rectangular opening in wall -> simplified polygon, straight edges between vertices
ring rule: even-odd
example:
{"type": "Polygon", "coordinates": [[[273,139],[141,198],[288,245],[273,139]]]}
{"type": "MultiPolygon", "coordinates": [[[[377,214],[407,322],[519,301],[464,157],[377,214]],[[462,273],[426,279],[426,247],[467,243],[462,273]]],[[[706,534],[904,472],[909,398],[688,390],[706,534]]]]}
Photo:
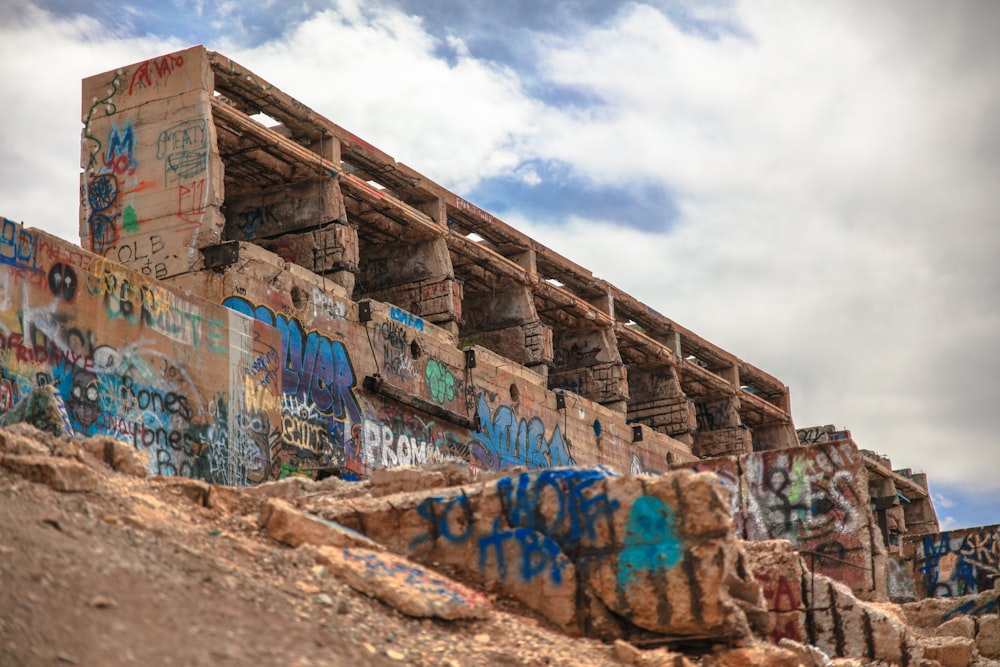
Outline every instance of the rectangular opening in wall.
{"type": "Polygon", "coordinates": [[[250,118],[263,125],[271,129],[282,124],[273,118],[262,112],[258,112],[249,116],[250,118]]]}

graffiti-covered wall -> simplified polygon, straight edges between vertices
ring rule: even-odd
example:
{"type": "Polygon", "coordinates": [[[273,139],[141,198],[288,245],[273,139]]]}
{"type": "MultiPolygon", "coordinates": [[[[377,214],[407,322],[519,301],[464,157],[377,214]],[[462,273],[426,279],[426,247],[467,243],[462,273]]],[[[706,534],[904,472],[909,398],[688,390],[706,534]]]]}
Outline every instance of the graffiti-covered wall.
{"type": "Polygon", "coordinates": [[[920,597],[957,597],[981,592],[995,588],[1000,577],[1000,524],[908,538],[904,541],[903,564],[920,597]]]}
{"type": "Polygon", "coordinates": [[[879,532],[869,508],[868,478],[862,456],[852,441],[828,442],[789,450],[757,452],[737,457],[725,457],[700,461],[692,466],[697,470],[716,470],[731,495],[734,518],[745,540],[788,539],[816,570],[846,583],[858,594],[868,597],[884,597],[886,587],[886,556],[879,532]]]}
{"type": "Polygon", "coordinates": [[[253,484],[268,478],[281,428],[275,351],[282,340],[278,330],[222,306],[180,293],[147,276],[34,229],[3,219],[0,241],[0,410],[4,412],[38,385],[53,385],[63,397],[72,427],[78,435],[107,434],[130,443],[148,455],[148,470],[154,474],[195,476],[226,484],[253,484]]]}
{"type": "Polygon", "coordinates": [[[281,388],[283,474],[309,473],[326,468],[341,469],[350,476],[365,477],[379,468],[457,461],[485,470],[603,464],[620,471],[657,472],[667,469],[668,438],[646,429],[643,441],[632,443],[634,431],[620,414],[579,397],[558,408],[554,393],[546,389],[543,377],[479,345],[461,351],[440,328],[397,306],[370,300],[354,302],[345,287],[317,275],[285,264],[275,255],[251,244],[240,244],[240,260],[222,271],[199,272],[177,277],[173,282],[279,330],[282,342],[270,355],[280,367],[274,379],[281,388]],[[365,378],[379,378],[378,389],[365,385],[365,378]]]}
{"type": "Polygon", "coordinates": [[[210,107],[210,72],[200,49],[188,49],[111,71],[101,78],[85,80],[82,109],[82,154],[80,236],[83,247],[157,279],[187,270],[199,257],[190,250],[219,241],[223,223],[220,211],[222,174],[208,165],[218,157],[210,107]]]}

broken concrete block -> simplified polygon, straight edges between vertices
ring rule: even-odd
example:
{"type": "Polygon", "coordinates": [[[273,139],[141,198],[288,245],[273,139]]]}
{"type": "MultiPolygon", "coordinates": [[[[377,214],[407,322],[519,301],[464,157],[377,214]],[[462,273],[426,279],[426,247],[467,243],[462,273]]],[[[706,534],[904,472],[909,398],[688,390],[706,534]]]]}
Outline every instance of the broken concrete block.
{"type": "Polygon", "coordinates": [[[207,506],[207,500],[213,486],[202,480],[183,477],[162,477],[155,480],[161,486],[169,489],[179,496],[185,497],[191,502],[199,506],[207,506]]]}
{"type": "Polygon", "coordinates": [[[82,448],[117,472],[140,478],[146,477],[148,456],[144,456],[143,452],[128,444],[117,439],[107,436],[94,436],[79,441],[82,448]]]}
{"type": "Polygon", "coordinates": [[[972,664],[976,649],[975,641],[964,637],[934,637],[921,640],[921,646],[923,650],[923,657],[928,660],[935,660],[943,667],[967,667],[972,664]]]}
{"type": "Polygon", "coordinates": [[[515,474],[461,487],[396,494],[390,497],[353,499],[334,510],[326,510],[325,517],[345,524],[393,550],[420,561],[448,564],[525,603],[568,631],[609,636],[615,624],[602,623],[600,628],[587,626],[585,620],[594,617],[593,603],[634,627],[675,636],[722,637],[736,641],[751,634],[743,606],[764,608],[759,587],[739,565],[743,554],[733,534],[728,503],[715,476],[680,471],[653,478],[646,476],[624,477],[599,469],[555,469],[515,474]]]}
{"type": "Polygon", "coordinates": [[[753,667],[766,665],[770,667],[798,667],[811,664],[807,662],[802,662],[799,653],[789,649],[768,644],[756,644],[751,646],[732,649],[711,655],[711,663],[712,667],[753,667]]]}
{"type": "Polygon", "coordinates": [[[994,615],[983,616],[978,619],[978,631],[975,638],[978,651],[983,657],[993,659],[1000,659],[1000,616],[994,615]]]}
{"type": "Polygon", "coordinates": [[[60,436],[73,437],[75,434],[68,415],[65,404],[59,391],[53,385],[44,385],[34,389],[6,413],[0,417],[0,426],[7,426],[17,423],[29,423],[41,430],[60,436]]]}
{"type": "Polygon", "coordinates": [[[323,546],[316,550],[316,560],[330,568],[331,573],[343,579],[354,589],[379,599],[407,615],[417,617],[435,617],[448,620],[467,619],[481,619],[488,616],[492,608],[486,596],[397,555],[357,548],[338,548],[323,546]]]}
{"type": "Polygon", "coordinates": [[[803,665],[825,666],[830,666],[830,658],[816,647],[805,644],[789,639],[781,639],[778,643],[779,647],[795,653],[803,665]]]}
{"type": "Polygon", "coordinates": [[[807,599],[812,610],[810,617],[815,638],[811,643],[830,655],[841,657],[859,657],[896,664],[910,661],[920,655],[915,639],[902,621],[871,604],[857,599],[846,585],[819,574],[807,573],[804,583],[807,599]]]}
{"type": "Polygon", "coordinates": [[[976,623],[971,616],[957,616],[946,621],[935,630],[935,636],[944,637],[949,636],[975,638],[976,634],[976,623]]]}
{"type": "Polygon", "coordinates": [[[29,455],[46,456],[52,454],[52,447],[45,445],[40,437],[46,435],[30,424],[20,423],[8,427],[0,428],[0,452],[17,455],[29,455]]]}
{"type": "Polygon", "coordinates": [[[57,491],[68,492],[81,492],[92,491],[97,488],[98,477],[89,467],[75,460],[33,455],[13,455],[5,454],[0,456],[0,466],[33,482],[44,484],[57,491]]]}
{"type": "Polygon", "coordinates": [[[267,501],[261,517],[263,525],[271,538],[294,547],[304,544],[322,545],[334,547],[361,547],[373,550],[382,550],[381,546],[361,534],[325,519],[297,510],[284,500],[273,498],[267,501]]]}

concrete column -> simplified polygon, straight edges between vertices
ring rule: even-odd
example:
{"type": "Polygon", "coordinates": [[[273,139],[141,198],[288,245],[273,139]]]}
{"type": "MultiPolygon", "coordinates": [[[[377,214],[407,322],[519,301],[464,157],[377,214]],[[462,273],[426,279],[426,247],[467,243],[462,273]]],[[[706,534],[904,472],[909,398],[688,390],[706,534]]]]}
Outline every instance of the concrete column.
{"type": "Polygon", "coordinates": [[[568,390],[613,409],[626,412],[629,395],[626,367],[622,362],[613,331],[609,328],[578,331],[559,331],[554,334],[554,358],[549,377],[549,388],[568,390]]]}
{"type": "Polygon", "coordinates": [[[458,323],[462,315],[462,286],[454,277],[448,248],[443,236],[434,239],[367,246],[361,254],[359,275],[354,294],[355,299],[370,298],[391,303],[445,329],[453,336],[458,337],[458,323]]]}
{"type": "Polygon", "coordinates": [[[189,250],[215,245],[221,240],[224,222],[220,208],[223,200],[223,172],[211,110],[214,79],[204,47],[195,47],[90,77],[83,81],[80,239],[83,247],[154,278],[164,279],[196,268],[202,256],[189,250]]]}

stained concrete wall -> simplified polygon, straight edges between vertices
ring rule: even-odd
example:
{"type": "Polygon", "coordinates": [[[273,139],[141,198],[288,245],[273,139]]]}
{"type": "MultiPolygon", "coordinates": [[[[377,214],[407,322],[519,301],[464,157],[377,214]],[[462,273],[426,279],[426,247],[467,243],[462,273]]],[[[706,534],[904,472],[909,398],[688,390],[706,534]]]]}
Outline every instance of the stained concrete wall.
{"type": "Polygon", "coordinates": [[[195,272],[175,279],[174,283],[278,328],[284,336],[279,350],[286,474],[333,467],[364,478],[379,468],[462,460],[486,471],[518,466],[540,468],[580,464],[602,464],[624,471],[636,467],[653,472],[667,470],[667,453],[681,460],[689,456],[681,445],[651,430],[639,428],[643,440],[632,443],[636,430],[625,422],[621,414],[579,397],[558,408],[556,394],[544,388],[544,378],[480,345],[459,350],[445,331],[400,307],[372,300],[353,302],[345,287],[286,262],[253,244],[239,244],[239,259],[222,271],[195,272]],[[377,377],[383,382],[376,393],[364,387],[365,377],[377,377]]]}
{"type": "Polygon", "coordinates": [[[212,96],[211,73],[201,49],[188,49],[123,68],[83,81],[80,234],[81,246],[153,278],[163,278],[189,269],[200,261],[195,249],[219,242],[225,221],[221,211],[223,173],[209,168],[211,161],[219,159],[210,102],[212,96]]]}
{"type": "Polygon", "coordinates": [[[154,279],[37,230],[3,219],[0,248],[0,412],[5,412],[35,387],[49,383],[58,389],[66,405],[72,427],[78,435],[106,434],[128,442],[147,455],[149,473],[198,477],[221,483],[240,485],[258,483],[270,476],[272,446],[281,436],[277,349],[281,349],[281,332],[223,306],[179,292],[154,279]]]}
{"type": "Polygon", "coordinates": [[[1000,525],[991,525],[905,538],[903,544],[903,553],[899,565],[897,587],[902,591],[914,590],[918,597],[958,597],[982,592],[996,588],[1000,572],[1000,525]]]}
{"type": "MultiPolygon", "coordinates": [[[[285,419],[303,435],[282,437],[286,444],[316,436],[324,423],[337,451],[302,459],[316,465],[343,463],[361,474],[382,454],[353,457],[340,430],[365,428],[362,408],[350,400],[366,376],[382,377],[393,388],[445,410],[488,425],[509,422],[515,433],[505,453],[483,454],[484,465],[567,460],[557,444],[576,428],[574,461],[613,460],[625,466],[659,471],[667,460],[685,460],[700,455],[794,446],[787,387],[671,321],[320,116],[248,70],[218,54],[196,47],[89,77],[83,83],[80,234],[83,247],[147,275],[202,292],[214,271],[229,271],[234,251],[248,257],[252,245],[316,275],[300,280],[314,283],[271,301],[255,298],[252,284],[206,292],[209,298],[278,325],[309,322],[297,309],[317,289],[352,315],[356,303],[369,299],[405,316],[389,325],[407,333],[417,321],[441,335],[430,372],[425,358],[370,344],[353,315],[343,319],[344,351],[363,370],[349,374],[358,383],[338,394],[353,411],[348,422],[335,412],[313,415],[300,388],[285,387],[285,407],[297,409],[306,422],[286,411],[285,419]],[[465,357],[454,350],[458,344],[483,358],[502,357],[494,366],[512,378],[478,393],[467,377],[465,357]],[[637,396],[631,396],[630,368],[641,374],[651,354],[676,380],[671,388],[636,383],[637,396]],[[428,392],[439,376],[444,387],[463,387],[463,396],[428,392]],[[250,117],[261,111],[281,123],[265,128],[250,117]],[[553,412],[554,393],[565,395],[568,405],[553,412]],[[551,456],[517,440],[534,438],[551,456]],[[695,419],[697,410],[726,419],[695,419]]],[[[419,443],[441,441],[434,428],[399,414],[390,418],[419,443]]],[[[397,450],[396,461],[414,457],[397,450]]]]}
{"type": "Polygon", "coordinates": [[[732,512],[741,536],[752,541],[787,539],[814,570],[846,584],[862,599],[887,599],[886,555],[879,530],[869,509],[868,476],[863,457],[852,441],[845,440],[801,447],[791,450],[758,452],[736,457],[724,457],[700,461],[690,467],[700,471],[716,471],[730,495],[732,512]]]}
{"type": "MultiPolygon", "coordinates": [[[[359,140],[328,136],[339,129],[231,62],[197,47],[89,77],[83,83],[80,234],[83,247],[279,330],[282,340],[267,353],[280,369],[267,380],[280,388],[280,429],[268,458],[270,477],[333,470],[364,477],[377,468],[454,459],[487,469],[599,463],[625,470],[663,471],[670,461],[693,459],[688,446],[652,429],[630,425],[619,403],[627,394],[624,369],[610,327],[561,334],[561,357],[554,360],[552,328],[539,322],[529,286],[506,285],[499,301],[470,295],[470,320],[463,319],[463,281],[456,279],[443,201],[432,185],[398,202],[399,193],[352,176],[359,167],[340,162],[341,153],[359,140]],[[285,122],[261,143],[249,103],[238,98],[242,85],[290,106],[268,111],[285,122]],[[560,389],[566,370],[594,380],[592,390],[575,394],[560,389]],[[598,340],[600,368],[591,367],[585,354],[570,364],[568,353],[598,340]],[[491,345],[457,344],[458,322],[491,345]],[[218,84],[229,85],[228,97],[216,95],[218,84]],[[551,381],[548,362],[564,374],[551,381]],[[402,217],[413,227],[392,227],[402,217]],[[558,404],[555,389],[568,399],[558,404]]],[[[370,158],[391,161],[366,144],[359,151],[370,158]]],[[[567,294],[558,297],[584,311],[591,307],[567,294]]]]}
{"type": "Polygon", "coordinates": [[[0,411],[6,411],[38,384],[53,384],[64,397],[74,430],[80,435],[109,434],[148,452],[150,473],[194,476],[239,486],[293,474],[315,475],[324,469],[363,477],[380,468],[454,460],[487,470],[514,467],[543,468],[575,464],[603,464],[619,469],[666,470],[666,453],[685,454],[660,433],[639,429],[645,438],[633,446],[634,430],[615,412],[579,398],[561,409],[538,375],[484,348],[457,349],[445,332],[398,307],[374,301],[353,302],[344,288],[248,243],[241,247],[241,260],[224,271],[191,272],[169,285],[46,234],[4,219],[0,258],[2,297],[0,411]],[[378,390],[365,389],[366,376],[382,380],[378,390]]]}

